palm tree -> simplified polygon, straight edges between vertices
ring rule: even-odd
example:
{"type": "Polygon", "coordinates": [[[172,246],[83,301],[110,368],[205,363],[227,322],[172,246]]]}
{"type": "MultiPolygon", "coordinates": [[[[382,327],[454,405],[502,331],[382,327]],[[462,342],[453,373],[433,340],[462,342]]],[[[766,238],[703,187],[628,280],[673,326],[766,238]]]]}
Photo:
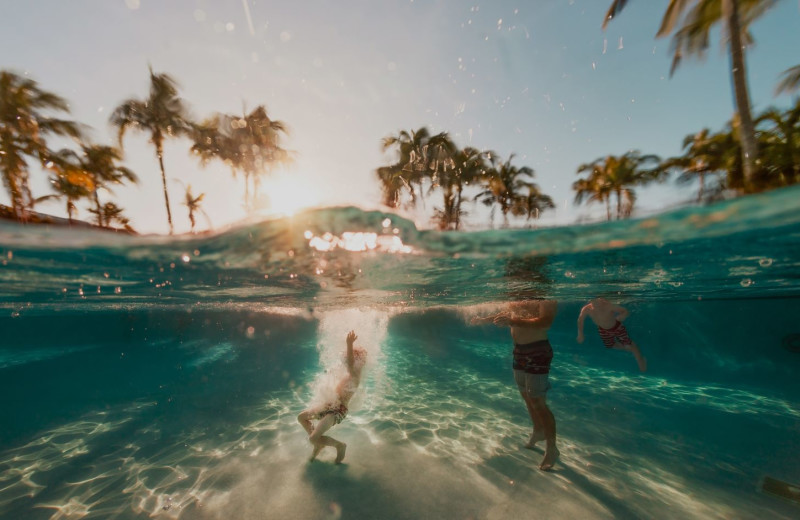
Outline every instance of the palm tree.
{"type": "Polygon", "coordinates": [[[53,172],[50,181],[57,194],[49,197],[54,198],[66,198],[66,210],[69,222],[73,222],[73,215],[77,209],[76,202],[82,198],[89,198],[96,187],[92,177],[86,173],[76,153],[68,149],[62,149],[51,156],[44,166],[53,172]]]}
{"type": "Polygon", "coordinates": [[[574,201],[575,204],[581,204],[585,199],[589,202],[597,202],[605,204],[607,217],[607,220],[611,220],[610,200],[611,196],[611,189],[610,184],[602,182],[599,174],[599,170],[592,170],[591,174],[586,178],[579,179],[573,183],[572,188],[576,193],[574,201]]]}
{"type": "Polygon", "coordinates": [[[85,144],[81,143],[81,155],[70,149],[63,149],[50,157],[47,166],[57,174],[51,181],[55,189],[67,197],[68,201],[68,215],[70,203],[75,200],[75,196],[90,198],[96,207],[94,213],[97,217],[99,226],[104,227],[107,223],[103,223],[99,192],[102,188],[112,194],[111,184],[122,184],[126,181],[134,183],[138,182],[136,175],[127,168],[116,164],[121,158],[121,153],[116,148],[108,146],[85,144]],[[87,194],[79,195],[81,190],[86,190],[87,194]]]}
{"type": "Polygon", "coordinates": [[[196,210],[200,212],[208,219],[207,214],[200,207],[200,203],[206,194],[202,193],[196,197],[191,193],[191,184],[185,187],[185,199],[183,204],[188,208],[190,222],[191,224],[191,231],[193,234],[196,223],[195,214],[196,210]]]}
{"type": "Polygon", "coordinates": [[[99,210],[93,208],[88,211],[97,214],[98,220],[106,223],[105,227],[110,227],[112,223],[119,223],[125,230],[133,233],[135,230],[130,225],[130,220],[122,214],[123,209],[119,207],[113,202],[106,202],[99,210]]]}
{"type": "Polygon", "coordinates": [[[682,147],[685,151],[683,155],[665,160],[662,164],[663,169],[677,169],[681,171],[677,181],[682,184],[698,180],[698,189],[697,202],[701,202],[706,195],[706,177],[724,169],[724,164],[721,160],[721,149],[717,146],[718,142],[711,138],[709,129],[705,128],[695,134],[689,135],[684,138],[682,147]]]}
{"type": "MultiPolygon", "coordinates": [[[[515,154],[511,154],[507,161],[487,171],[483,180],[484,188],[474,199],[491,208],[491,219],[494,217],[495,206],[499,207],[503,217],[504,227],[508,226],[508,213],[518,217],[524,215],[528,218],[538,217],[539,210],[555,207],[551,198],[541,193],[537,185],[531,181],[536,173],[529,167],[518,167],[511,164],[515,154]]],[[[491,160],[495,165],[498,160],[496,156],[492,156],[491,160]]]]}
{"type": "Polygon", "coordinates": [[[793,184],[800,181],[800,99],[798,99],[793,107],[782,113],[774,108],[768,109],[760,115],[756,122],[759,126],[771,125],[759,133],[760,140],[764,157],[770,159],[765,164],[763,181],[768,184],[782,186],[793,184]]]}
{"type": "Polygon", "coordinates": [[[246,208],[253,206],[256,200],[261,176],[270,173],[274,165],[285,165],[291,162],[290,152],[280,146],[281,134],[288,134],[286,123],[270,118],[265,107],[261,104],[251,112],[241,116],[218,114],[200,124],[194,126],[191,152],[199,157],[203,166],[213,159],[219,159],[229,166],[235,178],[240,171],[245,177],[245,191],[244,200],[246,208]],[[253,186],[251,198],[250,191],[251,182],[253,186]]]}
{"type": "Polygon", "coordinates": [[[147,100],[132,99],[126,100],[115,109],[110,119],[112,125],[118,127],[118,136],[120,147],[122,147],[124,134],[130,128],[150,133],[150,142],[154,145],[161,172],[163,190],[170,234],[174,233],[173,228],[163,157],[163,147],[164,139],[170,137],[177,137],[188,133],[191,124],[187,109],[183,101],[178,95],[178,85],[168,74],[157,74],[150,68],[150,91],[147,100]]]}
{"type": "Polygon", "coordinates": [[[418,198],[422,197],[422,185],[427,176],[429,168],[428,153],[428,144],[431,138],[428,128],[423,127],[415,131],[408,132],[404,130],[393,136],[387,136],[382,141],[382,149],[386,151],[393,148],[397,149],[398,160],[393,165],[379,168],[376,172],[381,183],[383,194],[383,204],[395,208],[401,205],[401,195],[405,190],[409,197],[408,206],[415,207],[418,198]]]}
{"type": "MultiPolygon", "coordinates": [[[[750,105],[745,64],[744,45],[753,42],[746,28],[759,16],[775,3],[775,0],[670,0],[656,36],[661,37],[673,34],[672,46],[673,52],[672,75],[684,56],[697,55],[702,57],[709,46],[709,34],[712,27],[721,21],[724,25],[724,34],[728,41],[728,46],[731,58],[731,69],[738,123],[741,127],[740,136],[746,191],[755,182],[758,148],[750,105]]],[[[628,0],[614,0],[606,16],[603,27],[626,6],[628,0]]]]}
{"type": "Polygon", "coordinates": [[[636,198],[634,186],[644,185],[660,178],[667,172],[660,164],[659,156],[652,155],[642,155],[637,151],[630,151],[621,156],[609,156],[597,159],[593,162],[579,166],[577,173],[589,172],[589,177],[573,184],[573,188],[576,192],[576,203],[580,203],[588,194],[590,200],[605,201],[607,205],[607,215],[610,220],[610,209],[609,200],[611,193],[615,195],[617,204],[616,213],[617,219],[629,216],[632,212],[636,198]]]}
{"type": "Polygon", "coordinates": [[[535,183],[527,183],[521,187],[527,190],[527,194],[520,193],[519,197],[515,198],[510,212],[515,216],[524,216],[527,220],[539,218],[542,211],[549,209],[554,209],[555,205],[551,197],[543,193],[535,183]]]}
{"type": "Polygon", "coordinates": [[[489,163],[491,157],[495,155],[493,152],[484,152],[468,146],[467,148],[457,151],[454,156],[454,164],[453,173],[450,178],[450,183],[454,187],[455,193],[452,204],[451,215],[448,220],[448,224],[452,222],[455,230],[459,230],[461,219],[465,212],[461,208],[463,200],[463,191],[465,187],[478,182],[489,171],[491,167],[489,163]]]}
{"type": "Polygon", "coordinates": [[[62,98],[39,88],[36,82],[7,71],[0,71],[0,165],[4,185],[9,194],[13,213],[18,218],[24,218],[35,202],[29,187],[29,171],[26,157],[32,157],[43,163],[51,153],[47,146],[46,137],[50,135],[70,136],[77,139],[81,134],[79,126],[75,122],[45,116],[46,111],[69,113],[68,103],[62,98]]]}
{"type": "MultiPolygon", "coordinates": [[[[101,207],[98,194],[99,189],[103,189],[112,194],[110,184],[123,185],[126,181],[134,184],[138,183],[138,178],[132,171],[116,163],[122,159],[122,153],[114,147],[99,145],[81,145],[83,155],[81,159],[81,163],[84,169],[91,177],[95,187],[92,193],[92,199],[98,212],[101,207]]],[[[98,225],[103,226],[103,222],[99,220],[98,225]]]]}
{"type": "Polygon", "coordinates": [[[431,137],[423,147],[422,152],[424,168],[420,170],[420,180],[426,177],[430,180],[428,195],[438,188],[442,190],[443,204],[443,209],[434,208],[434,219],[438,224],[439,229],[444,230],[452,228],[457,229],[463,212],[460,207],[460,193],[463,189],[463,183],[462,174],[466,173],[455,163],[461,153],[446,131],[431,137]]]}

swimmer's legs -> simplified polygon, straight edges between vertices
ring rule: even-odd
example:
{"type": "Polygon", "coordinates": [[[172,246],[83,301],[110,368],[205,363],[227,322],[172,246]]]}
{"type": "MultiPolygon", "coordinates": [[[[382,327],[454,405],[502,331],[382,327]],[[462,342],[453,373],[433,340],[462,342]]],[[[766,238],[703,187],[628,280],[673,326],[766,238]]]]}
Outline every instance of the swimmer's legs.
{"type": "Polygon", "coordinates": [[[532,449],[536,443],[546,439],[539,414],[535,412],[530,398],[529,398],[520,390],[520,394],[524,401],[533,425],[533,431],[528,441],[524,445],[525,448],[532,449]]]}
{"type": "Polygon", "coordinates": [[[309,436],[309,440],[314,447],[310,460],[314,460],[323,447],[327,446],[334,447],[337,451],[336,463],[341,463],[345,455],[346,448],[346,444],[336,440],[329,436],[324,435],[325,432],[335,425],[335,417],[331,414],[325,416],[319,421],[314,429],[309,436]]]}
{"type": "Polygon", "coordinates": [[[647,368],[647,362],[646,358],[642,355],[638,345],[634,342],[628,345],[623,345],[616,341],[612,348],[627,351],[632,353],[636,360],[640,371],[645,372],[647,368]]]}
{"type": "Polygon", "coordinates": [[[556,422],[554,416],[546,403],[545,397],[526,397],[525,400],[532,410],[535,419],[534,424],[540,424],[543,435],[546,442],[545,453],[543,458],[539,466],[539,470],[551,470],[560,454],[556,446],[556,422]]]}
{"type": "Polygon", "coordinates": [[[311,435],[314,429],[313,424],[311,419],[314,414],[311,410],[305,410],[299,414],[297,418],[298,421],[307,433],[309,435],[311,435]]]}

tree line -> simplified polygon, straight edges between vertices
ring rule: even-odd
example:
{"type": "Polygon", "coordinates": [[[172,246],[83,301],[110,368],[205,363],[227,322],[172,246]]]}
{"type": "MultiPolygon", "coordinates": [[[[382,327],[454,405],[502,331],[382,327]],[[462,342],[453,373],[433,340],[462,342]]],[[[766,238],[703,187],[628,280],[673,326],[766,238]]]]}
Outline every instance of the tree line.
{"type": "MultiPolygon", "coordinates": [[[[190,153],[197,156],[202,166],[215,159],[224,162],[235,176],[240,173],[245,179],[245,205],[252,204],[261,178],[274,168],[291,162],[291,153],[281,146],[282,135],[288,134],[285,123],[270,118],[263,104],[242,115],[217,113],[201,121],[194,120],[190,115],[186,102],[180,97],[176,81],[166,74],[151,71],[149,93],[146,98],[126,99],[113,110],[109,122],[117,131],[118,146],[97,145],[88,139],[85,126],[71,120],[54,117],[49,114],[69,115],[69,108],[65,99],[40,87],[35,81],[8,71],[0,71],[0,167],[3,183],[11,203],[11,217],[26,221],[38,204],[46,200],[59,199],[65,201],[68,218],[71,222],[81,200],[87,200],[98,227],[109,227],[116,223],[132,231],[122,208],[112,201],[101,202],[100,192],[113,196],[113,186],[139,182],[137,175],[122,164],[124,137],[129,130],[148,134],[159,165],[169,232],[173,232],[172,212],[167,185],[163,146],[166,139],[185,137],[191,141],[190,153]],[[48,174],[53,193],[34,197],[30,187],[31,163],[38,164],[48,174]],[[47,143],[55,136],[72,139],[74,147],[54,150],[47,143]]],[[[194,195],[190,186],[185,186],[185,204],[193,232],[204,194],[194,195]]]]}
{"type": "Polygon", "coordinates": [[[728,122],[724,128],[715,132],[705,128],[686,136],[682,142],[683,154],[663,159],[655,155],[642,155],[638,150],[630,151],[620,156],[608,156],[580,166],[577,172],[586,176],[573,183],[576,204],[586,201],[606,204],[607,219],[612,219],[611,205],[614,201],[616,218],[629,217],[636,201],[635,187],[663,181],[674,175],[678,184],[697,182],[698,189],[696,199],[698,203],[713,202],[730,195],[743,195],[800,183],[800,97],[792,107],[782,111],[774,107],[768,108],[754,118],[755,137],[759,156],[753,161],[755,170],[749,181],[745,170],[740,135],[741,130],[735,119],[728,122]]]}
{"type": "MultiPolygon", "coordinates": [[[[666,158],[632,149],[621,155],[608,155],[578,166],[576,173],[581,177],[572,184],[575,204],[596,203],[605,205],[607,220],[631,217],[636,201],[636,188],[656,182],[662,183],[673,177],[678,184],[697,182],[698,189],[696,201],[702,203],[717,201],[727,196],[758,192],[800,183],[800,97],[793,106],[783,111],[773,107],[766,109],[754,118],[759,156],[755,162],[756,172],[747,183],[738,126],[733,119],[721,130],[714,132],[707,128],[686,136],[682,143],[683,154],[666,158]]],[[[538,218],[542,212],[555,207],[551,197],[543,192],[534,181],[535,171],[530,167],[513,165],[514,153],[503,161],[497,153],[469,147],[460,150],[446,131],[433,135],[424,127],[414,131],[402,131],[384,138],[383,149],[395,151],[396,159],[391,165],[379,167],[375,172],[382,189],[382,203],[392,208],[417,206],[428,196],[434,195],[433,220],[440,230],[459,230],[465,215],[464,203],[469,201],[489,207],[491,222],[499,209],[506,227],[510,217],[521,217],[526,220],[538,218]]]]}

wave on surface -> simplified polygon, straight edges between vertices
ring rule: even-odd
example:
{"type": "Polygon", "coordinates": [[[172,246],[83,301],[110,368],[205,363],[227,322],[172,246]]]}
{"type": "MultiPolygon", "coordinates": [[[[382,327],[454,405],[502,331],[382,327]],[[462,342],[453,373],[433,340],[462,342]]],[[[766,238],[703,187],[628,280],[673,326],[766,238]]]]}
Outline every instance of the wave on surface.
{"type": "Polygon", "coordinates": [[[545,229],[509,229],[463,232],[419,231],[412,222],[392,214],[349,207],[314,209],[291,217],[269,220],[203,236],[129,236],[70,229],[0,224],[0,305],[16,313],[31,307],[92,309],[92,303],[128,305],[210,305],[261,301],[273,306],[331,308],[365,305],[433,306],[460,303],[481,303],[506,298],[514,290],[534,290],[559,299],[581,298],[589,286],[628,297],[731,298],[797,295],[799,287],[791,274],[798,266],[800,213],[796,201],[800,193],[799,186],[741,198],[709,206],[685,208],[649,218],[545,229]]]}

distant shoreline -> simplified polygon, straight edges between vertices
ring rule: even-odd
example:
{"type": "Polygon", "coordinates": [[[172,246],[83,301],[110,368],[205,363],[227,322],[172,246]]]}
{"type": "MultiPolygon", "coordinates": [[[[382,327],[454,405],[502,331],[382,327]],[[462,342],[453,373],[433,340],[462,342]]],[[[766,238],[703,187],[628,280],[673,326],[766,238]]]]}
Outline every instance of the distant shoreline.
{"type": "Polygon", "coordinates": [[[106,227],[102,227],[92,223],[77,219],[68,220],[70,219],[32,211],[27,212],[27,218],[24,220],[18,218],[10,207],[0,204],[0,220],[13,222],[18,224],[49,225],[61,227],[73,228],[90,229],[99,231],[129,234],[134,235],[139,234],[134,231],[122,228],[106,227]]]}

